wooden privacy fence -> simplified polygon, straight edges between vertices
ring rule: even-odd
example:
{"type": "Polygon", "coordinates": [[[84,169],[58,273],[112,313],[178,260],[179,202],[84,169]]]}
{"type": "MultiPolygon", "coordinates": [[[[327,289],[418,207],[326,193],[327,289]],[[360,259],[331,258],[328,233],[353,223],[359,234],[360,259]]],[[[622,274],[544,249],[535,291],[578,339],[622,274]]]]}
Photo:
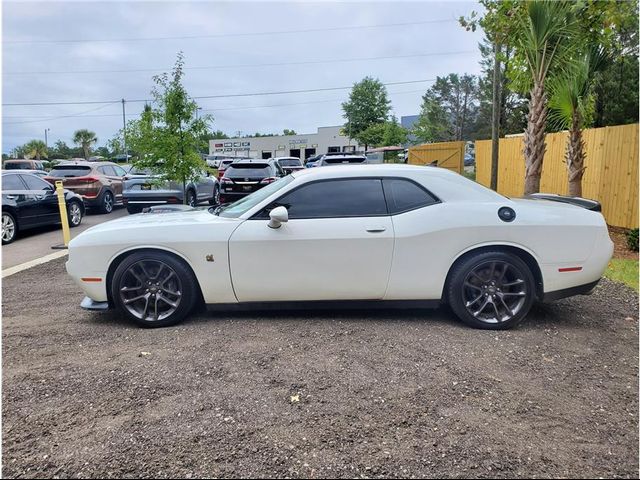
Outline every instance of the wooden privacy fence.
{"type": "Polygon", "coordinates": [[[465,141],[455,141],[453,142],[445,142],[428,144],[424,144],[409,148],[408,164],[416,165],[428,165],[432,164],[461,173],[463,168],[465,145],[465,141]]]}
{"type": "MultiPolygon", "coordinates": [[[[584,130],[583,134],[586,155],[585,164],[586,168],[582,182],[584,197],[601,201],[603,214],[609,225],[630,228],[638,228],[638,165],[639,161],[638,138],[638,124],[627,125],[584,130]]],[[[523,195],[525,171],[523,153],[523,136],[499,139],[498,192],[507,196],[518,197],[523,195]]],[[[564,160],[568,132],[560,132],[546,135],[546,151],[543,165],[540,192],[566,195],[568,190],[567,170],[564,160]]],[[[491,162],[491,140],[476,141],[476,180],[486,186],[490,186],[491,162]]]]}

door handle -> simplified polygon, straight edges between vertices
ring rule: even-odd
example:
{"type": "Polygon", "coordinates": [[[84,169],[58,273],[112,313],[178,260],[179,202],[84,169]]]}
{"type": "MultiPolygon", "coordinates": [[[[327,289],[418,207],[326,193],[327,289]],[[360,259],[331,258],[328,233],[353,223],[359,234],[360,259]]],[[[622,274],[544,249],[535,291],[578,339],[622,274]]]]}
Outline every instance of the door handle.
{"type": "Polygon", "coordinates": [[[372,226],[366,228],[366,231],[372,233],[378,233],[386,231],[386,228],[383,226],[372,226]]]}

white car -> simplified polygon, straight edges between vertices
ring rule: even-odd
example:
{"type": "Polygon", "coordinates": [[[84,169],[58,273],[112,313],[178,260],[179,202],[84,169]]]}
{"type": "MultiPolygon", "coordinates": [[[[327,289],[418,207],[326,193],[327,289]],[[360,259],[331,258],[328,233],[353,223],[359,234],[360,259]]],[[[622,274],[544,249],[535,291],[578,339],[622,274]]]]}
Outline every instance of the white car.
{"type": "Polygon", "coordinates": [[[613,246],[602,214],[570,203],[589,205],[589,201],[560,197],[548,199],[508,199],[460,175],[440,168],[387,164],[306,169],[287,176],[228,206],[177,213],[131,215],[92,227],[70,241],[67,270],[87,295],[81,306],[97,310],[115,307],[132,320],[143,326],[167,326],[186,317],[197,303],[228,304],[263,302],[370,301],[375,305],[436,306],[445,301],[462,321],[476,328],[499,329],[512,327],[524,318],[534,301],[547,301],[591,291],[599,280],[612,254],[613,246]]]}

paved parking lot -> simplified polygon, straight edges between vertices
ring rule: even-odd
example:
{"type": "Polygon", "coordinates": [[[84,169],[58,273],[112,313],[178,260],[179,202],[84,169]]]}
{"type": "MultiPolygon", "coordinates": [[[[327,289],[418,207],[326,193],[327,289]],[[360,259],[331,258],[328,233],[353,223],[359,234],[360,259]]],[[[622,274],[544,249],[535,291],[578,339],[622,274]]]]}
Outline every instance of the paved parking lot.
{"type": "Polygon", "coordinates": [[[605,280],[591,297],[579,297],[536,308],[518,329],[505,332],[476,331],[460,325],[445,310],[200,313],[179,327],[153,330],[139,329],[123,321],[116,313],[94,314],[79,310],[80,292],[65,274],[63,260],[57,260],[5,278],[3,288],[3,472],[5,477],[363,477],[638,477],[638,297],[633,291],[605,280]]]}
{"type": "MultiPolygon", "coordinates": [[[[53,225],[40,227],[20,232],[18,238],[11,244],[2,246],[2,268],[3,270],[50,254],[55,251],[50,248],[55,245],[59,245],[63,243],[62,231],[60,226],[53,225]]],[[[105,215],[88,211],[79,227],[74,228],[70,230],[72,238],[92,226],[100,223],[127,215],[126,209],[121,207],[116,207],[112,213],[105,215]]]]}

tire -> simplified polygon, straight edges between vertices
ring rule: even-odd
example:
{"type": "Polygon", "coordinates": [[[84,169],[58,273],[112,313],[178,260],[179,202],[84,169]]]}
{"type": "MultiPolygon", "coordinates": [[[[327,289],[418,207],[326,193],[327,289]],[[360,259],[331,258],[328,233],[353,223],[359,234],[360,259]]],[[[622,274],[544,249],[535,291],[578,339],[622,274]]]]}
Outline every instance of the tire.
{"type": "Polygon", "coordinates": [[[106,190],[102,195],[100,200],[100,204],[99,208],[101,213],[105,214],[109,214],[113,211],[114,201],[114,197],[110,190],[106,190]]]}
{"type": "Polygon", "coordinates": [[[186,204],[194,208],[197,204],[197,198],[195,192],[192,190],[188,190],[186,200],[187,200],[186,204]]]}
{"type": "Polygon", "coordinates": [[[2,211],[2,245],[8,244],[14,241],[17,235],[18,231],[18,227],[16,219],[14,215],[6,211],[2,211]]]}
{"type": "Polygon", "coordinates": [[[136,214],[141,212],[143,210],[139,207],[137,207],[127,206],[127,212],[130,214],[136,214]]]}
{"type": "Polygon", "coordinates": [[[213,198],[209,199],[209,204],[213,206],[221,204],[220,203],[220,189],[218,185],[217,184],[214,188],[213,198]]]}
{"type": "Polygon", "coordinates": [[[522,321],[529,311],[535,299],[535,280],[527,264],[515,255],[498,251],[490,251],[470,255],[453,265],[445,291],[449,305],[458,318],[471,327],[490,330],[499,330],[512,328],[522,321]]]}
{"type": "Polygon", "coordinates": [[[195,276],[183,261],[168,253],[156,251],[145,251],[134,253],[125,258],[115,270],[111,284],[112,299],[116,307],[129,319],[143,327],[163,327],[173,325],[181,321],[192,311],[198,297],[199,288],[195,276]]]}
{"type": "Polygon", "coordinates": [[[69,225],[72,228],[79,226],[81,223],[83,215],[82,214],[82,207],[78,201],[74,200],[67,203],[67,213],[68,217],[69,225]]]}

